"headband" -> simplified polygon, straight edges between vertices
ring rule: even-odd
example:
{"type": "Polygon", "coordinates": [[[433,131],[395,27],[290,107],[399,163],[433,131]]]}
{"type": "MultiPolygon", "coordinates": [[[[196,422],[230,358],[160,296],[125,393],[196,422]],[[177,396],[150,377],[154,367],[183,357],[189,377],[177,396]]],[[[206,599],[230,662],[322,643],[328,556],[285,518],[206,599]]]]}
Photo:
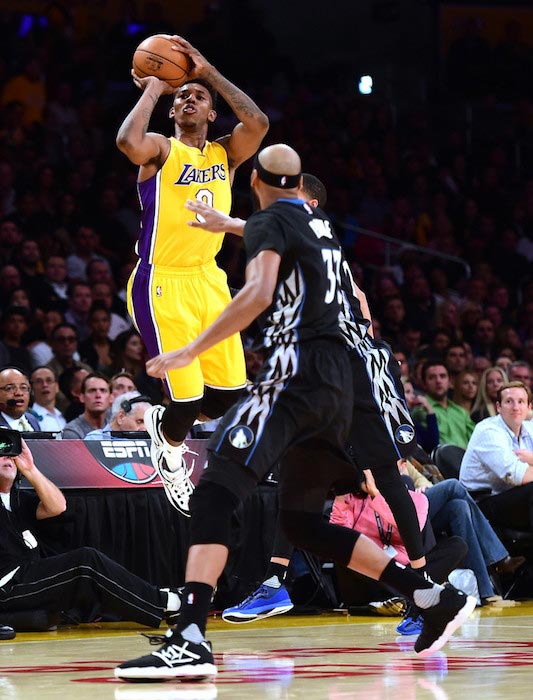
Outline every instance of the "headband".
{"type": "Polygon", "coordinates": [[[301,174],[293,175],[274,174],[263,167],[260,162],[258,156],[255,156],[254,167],[257,171],[259,179],[269,186],[284,189],[290,189],[298,187],[300,182],[301,174]]]}

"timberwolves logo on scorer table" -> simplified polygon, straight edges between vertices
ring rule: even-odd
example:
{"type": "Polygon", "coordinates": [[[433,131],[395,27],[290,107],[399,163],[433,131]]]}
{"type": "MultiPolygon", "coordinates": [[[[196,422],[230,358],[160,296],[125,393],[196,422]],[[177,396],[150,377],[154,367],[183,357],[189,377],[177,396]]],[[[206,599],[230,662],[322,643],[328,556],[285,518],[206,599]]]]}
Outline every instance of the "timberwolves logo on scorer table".
{"type": "Polygon", "coordinates": [[[129,440],[125,439],[116,440],[86,441],[86,445],[92,455],[102,467],[122,481],[134,484],[149,483],[157,477],[157,470],[151,465],[149,441],[144,439],[129,440]]]}

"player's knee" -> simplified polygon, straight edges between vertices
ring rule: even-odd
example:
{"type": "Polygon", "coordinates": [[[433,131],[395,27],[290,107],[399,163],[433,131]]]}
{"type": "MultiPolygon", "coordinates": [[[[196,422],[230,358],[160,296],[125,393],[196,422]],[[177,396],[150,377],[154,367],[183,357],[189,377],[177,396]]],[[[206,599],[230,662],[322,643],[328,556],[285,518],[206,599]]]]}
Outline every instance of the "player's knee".
{"type": "Polygon", "coordinates": [[[201,413],[210,419],[215,419],[225,414],[228,409],[242,396],[243,389],[222,390],[206,387],[204,393],[201,405],[201,413]]]}
{"type": "Polygon", "coordinates": [[[238,497],[227,487],[207,480],[201,479],[190,499],[189,505],[191,514],[190,545],[203,544],[219,544],[229,547],[231,532],[231,520],[233,512],[239,503],[238,497]]]}
{"type": "Polygon", "coordinates": [[[202,401],[198,400],[196,401],[176,402],[172,402],[167,406],[162,418],[162,426],[165,436],[176,442],[182,442],[185,438],[190,429],[200,412],[202,401]]]}

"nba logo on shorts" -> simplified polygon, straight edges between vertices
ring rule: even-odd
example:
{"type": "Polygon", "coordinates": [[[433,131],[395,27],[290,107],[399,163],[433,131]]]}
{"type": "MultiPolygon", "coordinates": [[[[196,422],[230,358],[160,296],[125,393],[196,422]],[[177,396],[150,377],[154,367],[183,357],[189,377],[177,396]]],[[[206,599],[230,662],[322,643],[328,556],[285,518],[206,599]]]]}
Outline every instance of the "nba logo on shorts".
{"type": "Polygon", "coordinates": [[[240,425],[235,428],[230,432],[229,437],[229,441],[234,448],[238,449],[246,449],[253,443],[254,439],[254,433],[248,426],[240,425]]]}
{"type": "Polygon", "coordinates": [[[414,439],[415,435],[413,427],[407,424],[403,424],[396,429],[395,435],[396,441],[402,444],[408,444],[414,439]]]}
{"type": "Polygon", "coordinates": [[[157,297],[161,297],[162,295],[162,289],[160,285],[157,285],[156,288],[156,295],[157,297]]]}

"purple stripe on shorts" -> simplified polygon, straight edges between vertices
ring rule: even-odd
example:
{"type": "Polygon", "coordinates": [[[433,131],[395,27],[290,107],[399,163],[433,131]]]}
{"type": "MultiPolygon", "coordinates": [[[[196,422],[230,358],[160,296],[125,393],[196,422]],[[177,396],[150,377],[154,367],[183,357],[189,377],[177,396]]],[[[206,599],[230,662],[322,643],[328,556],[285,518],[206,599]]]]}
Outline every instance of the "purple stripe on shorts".
{"type": "Polygon", "coordinates": [[[158,343],[155,322],[151,312],[150,301],[150,277],[151,267],[141,262],[138,267],[132,286],[132,301],[135,318],[135,321],[148,352],[149,357],[151,358],[160,353],[158,343]]]}
{"type": "Polygon", "coordinates": [[[141,228],[137,248],[139,257],[144,261],[151,262],[150,253],[155,220],[156,204],[157,174],[147,180],[137,183],[138,192],[142,210],[141,213],[141,228]]]}

